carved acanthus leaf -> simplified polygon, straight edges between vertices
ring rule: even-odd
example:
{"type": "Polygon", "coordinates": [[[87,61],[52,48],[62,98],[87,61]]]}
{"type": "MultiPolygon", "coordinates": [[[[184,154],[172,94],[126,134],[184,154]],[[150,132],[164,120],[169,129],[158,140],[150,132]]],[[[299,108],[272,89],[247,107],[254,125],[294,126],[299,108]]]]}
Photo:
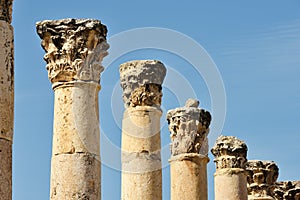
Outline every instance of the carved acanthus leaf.
{"type": "Polygon", "coordinates": [[[205,155],[207,155],[208,151],[207,136],[209,131],[209,127],[211,120],[211,116],[209,112],[202,109],[198,108],[199,102],[196,100],[189,99],[184,107],[174,109],[168,111],[167,116],[167,121],[168,121],[171,140],[171,153],[173,157],[180,154],[189,153],[195,153],[205,155]]]}
{"type": "Polygon", "coordinates": [[[162,95],[161,86],[166,74],[166,69],[164,65],[160,61],[152,60],[138,60],[136,61],[132,61],[125,63],[120,66],[120,78],[121,86],[123,90],[123,100],[126,107],[129,106],[133,107],[138,106],[160,106],[161,102],[162,95]]]}
{"type": "Polygon", "coordinates": [[[215,157],[216,169],[233,168],[240,168],[244,170],[247,159],[247,145],[242,141],[232,136],[220,136],[217,140],[214,146],[211,150],[212,153],[215,157]]]}
{"type": "Polygon", "coordinates": [[[106,42],[106,37],[107,31],[106,26],[102,24],[99,20],[85,19],[65,19],[61,20],[52,20],[54,21],[47,20],[36,23],[37,32],[42,40],[42,46],[46,53],[44,58],[47,63],[48,76],[52,83],[59,82],[67,82],[77,80],[100,82],[100,74],[104,69],[101,63],[103,58],[108,54],[107,50],[109,46],[106,42]]]}
{"type": "Polygon", "coordinates": [[[272,191],[274,187],[274,185],[278,177],[279,171],[279,169],[274,161],[270,161],[250,160],[246,163],[246,167],[248,186],[248,195],[250,195],[254,197],[271,197],[272,195],[272,191]]]}
{"type": "Polygon", "coordinates": [[[12,10],[13,0],[0,0],[0,20],[3,20],[9,23],[10,24],[12,20],[12,10]]]}

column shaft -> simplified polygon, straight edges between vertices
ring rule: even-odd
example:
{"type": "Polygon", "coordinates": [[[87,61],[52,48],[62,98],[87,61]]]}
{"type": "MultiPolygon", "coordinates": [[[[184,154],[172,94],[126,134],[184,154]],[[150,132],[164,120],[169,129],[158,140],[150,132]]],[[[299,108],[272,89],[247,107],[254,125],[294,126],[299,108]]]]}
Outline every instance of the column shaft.
{"type": "Polygon", "coordinates": [[[100,188],[101,173],[100,162],[100,135],[98,109],[98,93],[100,86],[92,82],[77,82],[73,85],[61,86],[55,89],[53,139],[53,143],[51,169],[51,199],[82,199],[87,198],[94,199],[98,199],[101,193],[100,188]]]}
{"type": "Polygon", "coordinates": [[[148,200],[157,199],[162,199],[162,180],[161,163],[160,150],[161,146],[160,131],[160,123],[161,111],[151,107],[143,106],[144,107],[132,108],[127,108],[124,114],[122,126],[122,180],[122,199],[129,199],[127,200],[138,199],[148,200]]]}
{"type": "Polygon", "coordinates": [[[220,170],[220,171],[215,173],[214,178],[215,196],[215,200],[225,200],[223,199],[230,200],[247,200],[247,183],[247,179],[244,170],[234,169],[225,169],[224,170],[220,170]]]}
{"type": "Polygon", "coordinates": [[[12,142],[4,139],[0,139],[0,194],[1,198],[9,200],[12,199],[12,142]]]}
{"type": "Polygon", "coordinates": [[[0,2],[0,199],[11,200],[12,198],[12,149],[13,137],[14,115],[14,46],[13,27],[10,25],[11,21],[12,4],[12,0],[4,0],[0,2]]]}
{"type": "Polygon", "coordinates": [[[198,155],[193,157],[189,155],[183,156],[177,157],[179,158],[173,157],[170,161],[170,165],[171,187],[171,199],[174,200],[190,199],[191,200],[208,200],[207,189],[207,164],[209,160],[207,157],[201,157],[198,155]]]}

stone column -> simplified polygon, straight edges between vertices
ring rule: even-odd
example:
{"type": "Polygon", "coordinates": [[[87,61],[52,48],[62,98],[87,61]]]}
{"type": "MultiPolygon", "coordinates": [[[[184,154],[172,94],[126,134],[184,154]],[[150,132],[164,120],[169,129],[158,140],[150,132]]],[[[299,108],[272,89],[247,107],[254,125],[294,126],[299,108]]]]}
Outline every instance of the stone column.
{"type": "Polygon", "coordinates": [[[272,192],[275,186],[275,183],[277,179],[279,174],[279,170],[275,162],[271,161],[249,160],[246,164],[247,177],[248,185],[248,200],[275,200],[272,196],[272,192]]]}
{"type": "Polygon", "coordinates": [[[245,170],[245,166],[247,159],[247,147],[245,143],[235,137],[231,136],[220,136],[217,140],[214,146],[211,151],[215,158],[214,162],[216,163],[216,171],[214,175],[214,179],[215,183],[214,185],[215,189],[215,200],[247,200],[247,179],[245,170]]]}
{"type": "Polygon", "coordinates": [[[272,193],[275,200],[300,200],[300,181],[282,181],[280,182],[275,183],[275,186],[272,193]]]}
{"type": "Polygon", "coordinates": [[[142,60],[138,61],[133,61],[125,63],[120,66],[120,76],[121,86],[123,90],[123,97],[125,108],[122,125],[122,191],[121,200],[157,200],[162,199],[162,182],[161,159],[160,119],[162,112],[160,108],[162,95],[162,83],[166,74],[166,69],[161,62],[153,60],[142,60]]]}
{"type": "Polygon", "coordinates": [[[37,32],[42,40],[42,46],[46,53],[44,58],[47,63],[48,76],[52,84],[55,96],[54,99],[54,114],[53,143],[51,169],[50,200],[73,200],[82,199],[99,200],[101,196],[100,141],[100,134],[98,106],[98,93],[100,89],[100,74],[104,69],[101,63],[103,57],[107,55],[108,44],[106,42],[106,35],[107,31],[106,26],[102,25],[100,21],[88,19],[62,19],[64,20],[42,21],[37,23],[37,32]]]}
{"type": "Polygon", "coordinates": [[[12,14],[12,0],[1,0],[0,3],[0,199],[11,200],[12,198],[12,149],[13,137],[14,115],[14,46],[13,27],[11,26],[12,14]]]}
{"type": "Polygon", "coordinates": [[[167,116],[171,140],[171,157],[169,161],[171,170],[171,200],[178,200],[186,199],[193,200],[207,200],[207,163],[209,162],[208,153],[208,142],[207,137],[209,130],[209,126],[211,121],[211,117],[210,113],[202,109],[198,108],[200,102],[190,98],[183,107],[168,111],[167,116]]]}

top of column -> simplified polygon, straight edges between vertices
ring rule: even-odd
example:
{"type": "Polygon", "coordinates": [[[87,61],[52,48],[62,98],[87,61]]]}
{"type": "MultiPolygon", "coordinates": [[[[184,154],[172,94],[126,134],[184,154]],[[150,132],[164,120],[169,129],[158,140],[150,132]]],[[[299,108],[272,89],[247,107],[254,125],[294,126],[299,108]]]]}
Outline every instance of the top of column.
{"type": "Polygon", "coordinates": [[[272,190],[278,177],[279,173],[279,169],[275,162],[273,161],[250,160],[249,160],[246,164],[247,177],[248,185],[248,195],[251,195],[257,197],[271,197],[272,195],[272,190]]]}
{"type": "Polygon", "coordinates": [[[206,156],[208,151],[207,137],[211,120],[211,116],[209,112],[199,108],[199,101],[195,99],[188,99],[185,104],[185,106],[168,111],[167,115],[167,119],[169,126],[170,135],[172,143],[171,144],[171,153],[173,157],[180,154],[193,153],[200,154],[206,156]]]}
{"type": "Polygon", "coordinates": [[[273,195],[276,199],[285,200],[295,200],[300,198],[300,181],[284,181],[280,182],[277,182],[275,187],[273,191],[273,195]]]}
{"type": "Polygon", "coordinates": [[[100,74],[104,69],[101,63],[103,58],[108,54],[107,50],[109,46],[106,42],[107,30],[106,26],[102,24],[99,20],[89,19],[63,19],[61,20],[48,20],[37,22],[36,25],[37,32],[42,40],[41,44],[46,53],[44,58],[47,63],[48,77],[53,84],[57,84],[67,82],[80,80],[83,81],[91,81],[100,83],[100,74]]]}
{"type": "Polygon", "coordinates": [[[126,107],[147,106],[151,106],[158,107],[161,105],[162,92],[162,88],[161,86],[165,77],[166,73],[166,69],[163,63],[159,61],[155,60],[137,60],[135,61],[131,61],[124,63],[120,65],[120,78],[121,86],[123,90],[123,100],[126,107]]]}
{"type": "Polygon", "coordinates": [[[238,168],[245,169],[245,165],[247,160],[247,146],[243,141],[238,139],[238,138],[231,136],[221,136],[219,137],[218,137],[216,142],[214,146],[211,150],[212,153],[215,157],[216,168],[219,169],[234,168],[238,168]]]}
{"type": "Polygon", "coordinates": [[[3,20],[9,23],[10,24],[12,20],[12,10],[13,0],[0,0],[0,20],[3,20]]]}

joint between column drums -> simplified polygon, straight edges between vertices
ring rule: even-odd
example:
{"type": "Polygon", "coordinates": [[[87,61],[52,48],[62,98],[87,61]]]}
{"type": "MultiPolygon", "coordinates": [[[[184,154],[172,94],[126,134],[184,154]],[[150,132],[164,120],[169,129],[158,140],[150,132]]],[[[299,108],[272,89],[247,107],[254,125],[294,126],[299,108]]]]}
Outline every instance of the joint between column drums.
{"type": "Polygon", "coordinates": [[[223,168],[225,169],[220,169],[215,172],[214,176],[225,175],[244,174],[246,177],[246,171],[244,169],[238,168],[223,168]]]}
{"type": "Polygon", "coordinates": [[[174,156],[172,156],[169,160],[168,159],[169,163],[176,161],[180,161],[187,160],[197,163],[203,162],[208,163],[210,160],[207,155],[204,155],[196,153],[183,153],[185,154],[181,154],[174,156]]]}
{"type": "Polygon", "coordinates": [[[77,80],[73,80],[75,81],[61,82],[56,82],[52,84],[52,89],[55,90],[59,88],[73,87],[77,84],[89,84],[94,85],[99,88],[98,89],[100,92],[101,88],[101,85],[98,83],[94,81],[89,81],[77,80]]]}

